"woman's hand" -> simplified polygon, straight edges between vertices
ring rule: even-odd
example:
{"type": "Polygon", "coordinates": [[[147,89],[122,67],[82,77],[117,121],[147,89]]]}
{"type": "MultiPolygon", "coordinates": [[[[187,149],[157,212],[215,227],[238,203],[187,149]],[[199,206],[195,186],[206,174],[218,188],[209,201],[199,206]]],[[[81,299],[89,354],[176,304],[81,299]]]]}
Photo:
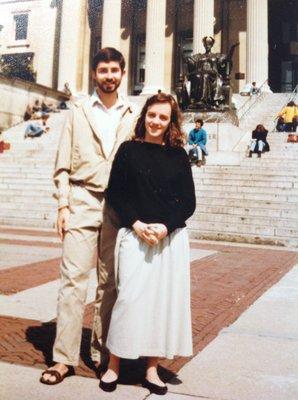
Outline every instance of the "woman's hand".
{"type": "Polygon", "coordinates": [[[163,224],[158,223],[148,224],[149,229],[155,236],[158,240],[162,240],[163,238],[167,236],[168,232],[167,227],[163,224]]]}
{"type": "Polygon", "coordinates": [[[152,246],[158,243],[158,239],[155,234],[151,229],[148,224],[142,222],[138,220],[132,225],[132,227],[137,235],[149,245],[152,246]]]}

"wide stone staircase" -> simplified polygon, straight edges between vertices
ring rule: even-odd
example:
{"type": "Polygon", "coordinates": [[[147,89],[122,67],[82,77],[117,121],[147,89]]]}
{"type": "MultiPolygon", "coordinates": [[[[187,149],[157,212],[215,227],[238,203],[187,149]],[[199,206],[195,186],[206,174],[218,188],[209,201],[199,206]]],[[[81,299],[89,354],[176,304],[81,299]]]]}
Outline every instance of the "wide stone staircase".
{"type": "MultiPolygon", "coordinates": [[[[248,99],[238,111],[239,123],[239,127],[244,131],[250,132],[255,129],[256,125],[261,124],[265,126],[268,131],[272,131],[276,123],[276,118],[278,113],[280,112],[284,105],[292,99],[292,93],[263,93],[258,96],[253,96],[248,99]]],[[[238,97],[241,95],[237,95],[238,97]]]]}
{"type": "Polygon", "coordinates": [[[282,133],[273,132],[268,135],[271,151],[263,154],[261,158],[244,158],[239,166],[207,166],[200,168],[193,167],[193,173],[196,187],[197,201],[197,206],[195,214],[188,223],[192,237],[208,239],[233,241],[268,244],[274,244],[298,247],[298,143],[286,143],[287,135],[282,133]]]}
{"type": "MultiPolygon", "coordinates": [[[[286,143],[286,134],[272,132],[267,136],[272,150],[260,158],[246,159],[244,148],[240,151],[243,156],[240,165],[226,166],[207,165],[201,168],[193,167],[193,173],[196,186],[197,200],[197,210],[188,223],[191,236],[199,238],[292,246],[298,246],[298,144],[286,143]]],[[[26,123],[19,124],[4,133],[4,139],[11,143],[11,149],[0,155],[0,225],[8,225],[21,227],[54,228],[56,217],[56,201],[53,196],[55,191],[52,179],[55,155],[67,110],[58,114],[52,114],[49,120],[50,131],[39,138],[24,140],[24,131],[26,123]]],[[[259,124],[270,112],[272,117],[272,109],[268,111],[268,105],[263,105],[263,113],[258,114],[259,124]]],[[[280,104],[275,106],[274,115],[283,106],[286,95],[279,96],[280,104]]],[[[254,127],[258,123],[252,122],[254,127]]]]}
{"type": "Polygon", "coordinates": [[[27,123],[22,123],[15,126],[5,132],[3,136],[5,141],[11,143],[11,149],[0,154],[0,224],[26,227],[53,228],[55,224],[56,214],[56,201],[53,196],[55,191],[52,178],[55,156],[63,124],[67,111],[62,111],[58,114],[51,114],[48,123],[50,131],[38,138],[30,139],[31,138],[24,139],[24,131],[27,123]]]}

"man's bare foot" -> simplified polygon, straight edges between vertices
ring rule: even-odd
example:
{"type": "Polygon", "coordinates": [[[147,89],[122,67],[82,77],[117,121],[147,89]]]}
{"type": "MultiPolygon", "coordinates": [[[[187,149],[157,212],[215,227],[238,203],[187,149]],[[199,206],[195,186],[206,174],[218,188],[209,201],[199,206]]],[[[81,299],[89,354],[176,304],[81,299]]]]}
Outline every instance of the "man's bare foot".
{"type": "MultiPolygon", "coordinates": [[[[71,367],[61,363],[56,363],[55,365],[49,368],[48,369],[48,370],[53,371],[57,371],[63,379],[69,372],[71,367]]],[[[58,380],[57,376],[53,375],[49,373],[43,373],[42,378],[42,383],[46,383],[49,382],[50,384],[55,382],[60,383],[58,380]]]]}

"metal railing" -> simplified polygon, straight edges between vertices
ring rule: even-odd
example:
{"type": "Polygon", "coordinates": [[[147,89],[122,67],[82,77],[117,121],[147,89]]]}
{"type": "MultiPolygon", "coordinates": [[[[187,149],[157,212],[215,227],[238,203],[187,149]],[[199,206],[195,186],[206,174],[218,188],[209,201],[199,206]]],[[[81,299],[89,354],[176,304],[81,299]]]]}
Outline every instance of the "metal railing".
{"type": "Polygon", "coordinates": [[[244,118],[248,116],[248,115],[255,107],[259,102],[263,100],[266,94],[262,89],[268,83],[268,79],[266,79],[259,88],[259,94],[253,95],[253,97],[250,96],[248,100],[237,110],[238,115],[240,115],[239,120],[239,125],[242,121],[243,123],[244,118]],[[247,106],[247,110],[243,111],[242,110],[246,108],[247,106]]]}

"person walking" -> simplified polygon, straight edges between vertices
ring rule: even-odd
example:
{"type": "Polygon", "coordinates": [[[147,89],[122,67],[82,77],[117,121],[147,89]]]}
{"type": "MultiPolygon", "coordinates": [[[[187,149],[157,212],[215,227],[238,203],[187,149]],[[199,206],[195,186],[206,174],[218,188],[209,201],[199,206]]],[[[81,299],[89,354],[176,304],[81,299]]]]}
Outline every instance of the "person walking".
{"type": "Polygon", "coordinates": [[[99,285],[97,291],[92,337],[91,357],[98,365],[103,363],[106,352],[104,345],[106,339],[112,308],[116,298],[113,255],[118,226],[118,220],[112,211],[105,205],[104,196],[108,181],[113,158],[122,142],[129,136],[137,114],[137,108],[118,93],[118,88],[125,72],[125,61],[122,54],[114,48],[102,48],[94,58],[92,65],[92,76],[96,85],[94,93],[85,100],[76,103],[68,113],[58,149],[54,177],[58,195],[58,215],[57,224],[59,235],[63,242],[63,252],[60,270],[61,274],[61,285],[58,298],[57,329],[53,352],[54,366],[43,372],[40,381],[45,384],[52,385],[57,384],[74,372],[73,367],[78,365],[81,341],[83,316],[90,271],[95,265],[94,259],[97,259],[99,285]]]}
{"type": "Polygon", "coordinates": [[[125,142],[121,145],[115,157],[107,190],[107,201],[120,217],[121,227],[118,234],[115,255],[115,268],[118,285],[118,297],[113,308],[106,346],[110,352],[110,359],[107,371],[101,376],[100,389],[110,392],[116,389],[119,375],[119,358],[136,359],[142,356],[148,357],[147,372],[143,384],[152,393],[162,395],[167,392],[167,387],[160,379],[157,372],[159,357],[172,358],[176,355],[189,357],[192,353],[190,298],[189,243],[185,222],[194,212],[196,203],[194,186],[191,169],[184,146],[184,135],[181,130],[179,109],[174,97],[161,93],[151,97],[146,101],[136,125],[134,140],[125,142]]]}

